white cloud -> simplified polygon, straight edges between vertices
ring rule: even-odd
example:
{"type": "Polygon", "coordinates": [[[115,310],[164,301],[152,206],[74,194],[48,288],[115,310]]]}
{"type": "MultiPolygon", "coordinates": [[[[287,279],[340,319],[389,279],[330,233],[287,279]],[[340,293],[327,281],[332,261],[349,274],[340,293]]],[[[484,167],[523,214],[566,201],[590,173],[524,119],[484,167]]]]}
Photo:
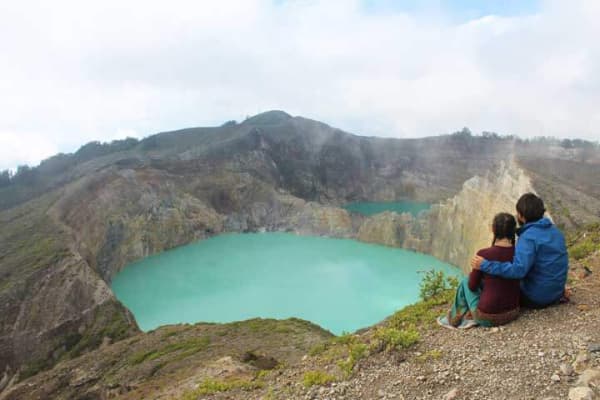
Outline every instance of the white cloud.
{"type": "Polygon", "coordinates": [[[110,140],[127,135],[139,136],[182,127],[215,124],[274,108],[324,121],[347,130],[368,135],[395,136],[421,136],[438,134],[469,126],[473,131],[489,130],[526,136],[547,135],[600,139],[600,46],[599,3],[593,0],[543,2],[537,14],[511,17],[489,16],[461,23],[437,10],[431,13],[366,13],[358,0],[317,0],[276,3],[269,0],[223,0],[216,2],[173,0],[168,3],[136,0],[91,2],[59,0],[51,2],[27,1],[0,3],[0,168],[36,162],[55,151],[72,151],[89,140],[110,140]]]}
{"type": "Polygon", "coordinates": [[[34,133],[25,132],[15,133],[16,132],[1,131],[2,145],[2,164],[4,164],[4,168],[9,168],[14,170],[17,166],[26,164],[33,165],[39,163],[39,161],[58,153],[58,149],[50,139],[38,135],[34,133]]]}

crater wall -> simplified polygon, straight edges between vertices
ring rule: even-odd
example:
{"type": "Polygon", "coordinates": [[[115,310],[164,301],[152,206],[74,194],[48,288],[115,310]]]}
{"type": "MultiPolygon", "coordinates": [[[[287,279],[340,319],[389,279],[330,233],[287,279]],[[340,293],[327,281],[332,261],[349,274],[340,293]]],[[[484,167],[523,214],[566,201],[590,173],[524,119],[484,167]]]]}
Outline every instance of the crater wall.
{"type": "Polygon", "coordinates": [[[415,218],[408,214],[384,213],[365,219],[357,233],[357,238],[363,241],[410,249],[429,254],[457,266],[466,272],[470,270],[469,261],[478,249],[490,246],[492,237],[489,227],[494,216],[499,212],[515,213],[515,204],[522,194],[534,190],[529,177],[514,161],[500,163],[497,169],[487,171],[482,175],[475,176],[467,180],[458,194],[449,199],[433,205],[431,209],[415,218]]]}

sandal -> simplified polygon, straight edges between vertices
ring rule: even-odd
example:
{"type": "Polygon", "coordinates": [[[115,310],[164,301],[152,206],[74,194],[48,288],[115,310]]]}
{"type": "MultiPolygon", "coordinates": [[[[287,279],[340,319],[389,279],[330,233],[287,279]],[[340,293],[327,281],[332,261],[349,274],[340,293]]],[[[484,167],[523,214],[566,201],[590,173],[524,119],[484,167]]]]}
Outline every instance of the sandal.
{"type": "Polygon", "coordinates": [[[461,323],[458,327],[458,329],[469,329],[478,326],[478,324],[475,320],[471,319],[463,319],[461,323]]]}
{"type": "Polygon", "coordinates": [[[457,329],[457,328],[451,325],[448,320],[447,316],[441,316],[437,318],[436,321],[438,324],[439,325],[445,328],[454,330],[457,329]]]}

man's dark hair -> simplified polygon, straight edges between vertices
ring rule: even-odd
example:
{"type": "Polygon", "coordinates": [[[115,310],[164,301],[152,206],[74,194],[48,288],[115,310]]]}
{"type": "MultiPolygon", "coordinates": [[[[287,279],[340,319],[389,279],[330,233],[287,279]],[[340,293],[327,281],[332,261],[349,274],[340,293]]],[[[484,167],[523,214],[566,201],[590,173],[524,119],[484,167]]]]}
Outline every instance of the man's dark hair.
{"type": "Polygon", "coordinates": [[[494,236],[492,243],[493,246],[498,239],[508,239],[514,246],[515,242],[516,221],[513,215],[506,213],[498,213],[494,218],[492,224],[492,229],[494,236]]]}
{"type": "Polygon", "coordinates": [[[520,197],[516,205],[516,209],[518,213],[520,213],[527,223],[537,221],[543,217],[546,210],[543,202],[541,198],[532,193],[526,193],[520,197]]]}

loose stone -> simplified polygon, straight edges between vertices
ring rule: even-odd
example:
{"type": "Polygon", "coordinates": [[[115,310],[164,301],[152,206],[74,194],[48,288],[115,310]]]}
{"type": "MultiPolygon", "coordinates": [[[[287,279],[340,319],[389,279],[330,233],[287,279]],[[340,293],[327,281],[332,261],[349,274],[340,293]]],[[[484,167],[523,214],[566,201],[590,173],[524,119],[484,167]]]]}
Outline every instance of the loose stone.
{"type": "Polygon", "coordinates": [[[578,354],[573,364],[572,363],[573,368],[576,373],[580,373],[584,371],[587,367],[590,359],[589,355],[590,354],[585,351],[583,351],[578,354]]]}
{"type": "Polygon", "coordinates": [[[573,374],[573,368],[570,364],[564,363],[562,363],[559,368],[562,375],[569,376],[573,374]]]}
{"type": "Polygon", "coordinates": [[[586,387],[577,387],[570,389],[568,396],[569,400],[593,400],[594,398],[594,394],[592,390],[590,388],[586,387]]]}
{"type": "Polygon", "coordinates": [[[600,370],[594,369],[588,369],[583,372],[580,376],[577,382],[577,386],[589,386],[591,385],[596,387],[600,386],[600,370]]]}
{"type": "Polygon", "coordinates": [[[600,343],[593,343],[588,345],[588,351],[591,352],[600,352],[600,343]]]}
{"type": "Polygon", "coordinates": [[[444,395],[443,400],[453,400],[457,398],[458,394],[458,390],[459,389],[455,388],[453,389],[444,395]]]}

